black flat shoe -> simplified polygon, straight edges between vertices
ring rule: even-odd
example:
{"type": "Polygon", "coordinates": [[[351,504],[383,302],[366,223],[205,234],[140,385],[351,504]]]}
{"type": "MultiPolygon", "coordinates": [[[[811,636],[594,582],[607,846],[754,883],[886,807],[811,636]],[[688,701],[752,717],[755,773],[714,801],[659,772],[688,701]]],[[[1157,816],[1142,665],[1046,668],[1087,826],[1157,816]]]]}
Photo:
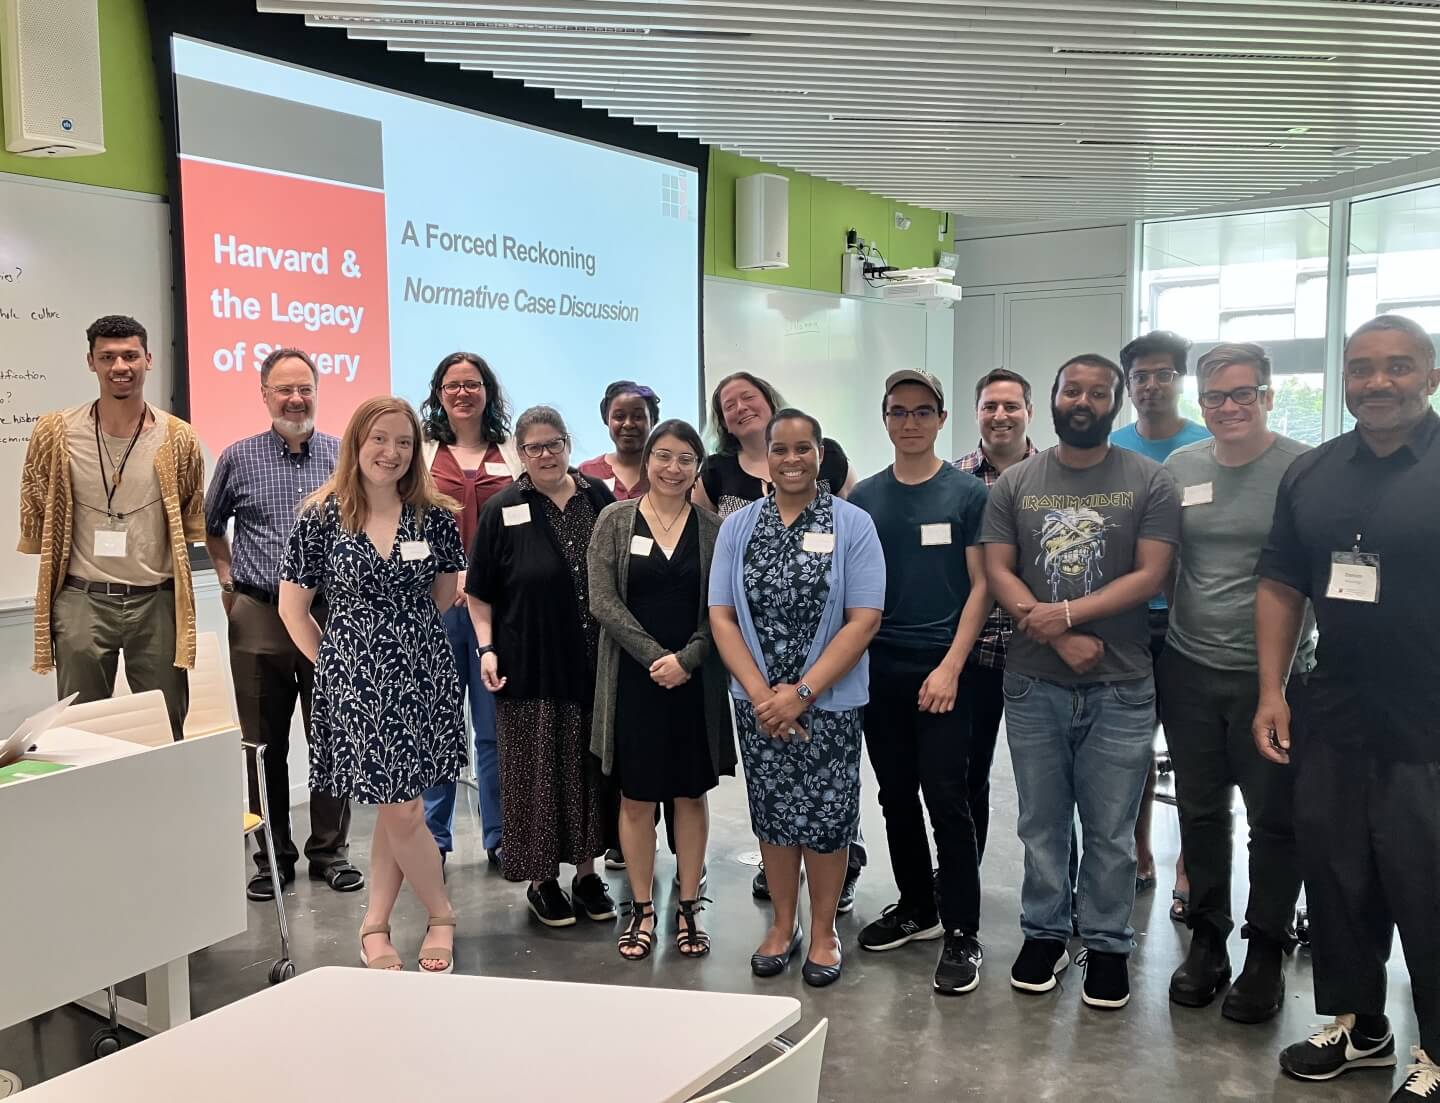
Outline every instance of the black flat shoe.
{"type": "Polygon", "coordinates": [[[757,953],[752,954],[751,963],[752,973],[758,977],[769,977],[778,975],[786,969],[790,960],[802,945],[802,931],[797,927],[794,932],[790,947],[782,954],[769,955],[757,953]]]}
{"type": "Polygon", "coordinates": [[[841,959],[832,965],[822,965],[811,961],[807,958],[802,967],[802,977],[806,984],[817,988],[831,985],[840,978],[843,968],[843,951],[841,959]]]}

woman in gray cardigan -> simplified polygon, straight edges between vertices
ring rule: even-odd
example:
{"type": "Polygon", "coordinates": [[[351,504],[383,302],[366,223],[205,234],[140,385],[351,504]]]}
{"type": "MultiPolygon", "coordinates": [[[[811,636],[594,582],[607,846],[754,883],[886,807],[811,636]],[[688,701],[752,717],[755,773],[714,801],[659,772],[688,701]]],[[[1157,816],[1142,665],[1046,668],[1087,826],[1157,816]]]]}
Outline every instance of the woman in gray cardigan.
{"type": "Polygon", "coordinates": [[[708,831],[707,792],[718,784],[719,775],[735,773],[736,753],[727,694],[727,677],[713,645],[708,622],[708,575],[720,521],[711,512],[690,507],[689,498],[704,452],[698,433],[688,423],[672,419],[657,426],[646,443],[641,465],[650,486],[641,498],[614,503],[599,514],[588,551],[590,610],[601,626],[591,749],[621,790],[620,837],[632,894],[629,923],[617,941],[620,954],[629,960],[641,960],[652,952],[656,920],[652,901],[656,805],[673,799],[679,885],[676,945],[682,955],[697,958],[709,952],[709,936],[699,926],[700,888],[708,831]]]}

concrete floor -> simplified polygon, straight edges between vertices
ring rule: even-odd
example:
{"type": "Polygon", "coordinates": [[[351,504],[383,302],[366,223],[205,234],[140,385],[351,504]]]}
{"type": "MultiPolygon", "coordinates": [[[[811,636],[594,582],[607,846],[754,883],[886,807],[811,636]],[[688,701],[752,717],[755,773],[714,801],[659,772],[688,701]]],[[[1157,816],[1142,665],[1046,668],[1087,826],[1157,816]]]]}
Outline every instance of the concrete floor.
{"type": "MultiPolygon", "coordinates": [[[[1118,1012],[1094,1011],[1080,1003],[1080,970],[1069,969],[1059,990],[1043,996],[1023,995],[1008,986],[1008,970],[1021,941],[1017,923],[1021,854],[1014,832],[1015,799],[1007,755],[1001,750],[995,770],[990,852],[985,857],[983,930],[986,958],[980,989],[962,998],[936,997],[930,985],[939,943],[917,943],[886,954],[864,954],[853,941],[861,926],[892,901],[893,888],[873,779],[867,772],[864,820],[872,841],[871,864],[860,881],[855,912],[841,919],[847,966],[841,982],[818,992],[803,985],[796,965],[783,977],[761,981],[749,973],[748,959],[767,924],[767,910],[748,891],[754,869],[738,859],[754,849],[741,782],[727,778],[712,799],[708,925],[715,950],[700,962],[683,961],[667,936],[644,964],[628,964],[615,953],[613,925],[585,923],[554,933],[530,919],[521,886],[507,884],[485,864],[472,800],[457,812],[459,849],[450,862],[450,888],[461,919],[456,950],[457,972],[487,975],[793,995],[804,1004],[804,1021],[789,1034],[798,1038],[823,1016],[831,1020],[820,1099],[834,1103],[866,1103],[898,1097],[925,1101],[954,1099],[1127,1101],[1320,1100],[1328,1103],[1387,1100],[1399,1073],[1360,1071],[1329,1085],[1303,1085],[1281,1077],[1274,1058],[1282,1045],[1304,1037],[1315,1023],[1308,958],[1302,950],[1288,965],[1287,1009],[1271,1024],[1247,1028],[1220,1019],[1218,1003],[1198,1012],[1168,1003],[1168,977],[1183,955],[1186,933],[1167,919],[1168,897],[1178,835],[1173,807],[1156,806],[1155,845],[1162,872],[1159,888],[1140,897],[1130,1006],[1118,1012]]],[[[252,903],[249,932],[191,957],[193,1012],[198,1015],[264,988],[278,943],[272,906],[252,903]]],[[[340,895],[304,878],[286,892],[295,959],[301,970],[321,965],[358,965],[356,936],[365,894],[340,895]]],[[[88,1039],[99,1023],[84,1012],[67,1007],[0,1033],[0,1065],[31,1085],[89,1060],[88,1039]]],[[[442,1096],[487,1101],[485,1064],[502,1059],[477,1038],[473,1069],[452,1070],[442,1096]]],[[[1398,954],[1392,965],[1391,1008],[1402,1065],[1416,1034],[1404,966],[1398,954]]],[[[398,948],[411,962],[423,931],[423,909],[406,893],[394,918],[398,948]]],[[[658,857],[656,901],[663,915],[671,898],[672,858],[658,857]]],[[[354,859],[363,867],[372,815],[356,810],[354,859]]],[[[567,1078],[563,1098],[583,1098],[584,1075],[624,1076],[628,1070],[617,1066],[567,1078]]],[[[629,897],[622,873],[607,874],[617,900],[629,897]]],[[[596,1029],[644,1031],[644,1024],[596,1023],[596,1029]]],[[[1245,946],[1236,934],[1230,948],[1238,972],[1245,946]]],[[[305,831],[305,810],[296,809],[297,832],[305,831]]],[[[632,1098],[648,1100],[641,1079],[632,1098]]],[[[271,1096],[257,1084],[257,1100],[271,1096]]]]}

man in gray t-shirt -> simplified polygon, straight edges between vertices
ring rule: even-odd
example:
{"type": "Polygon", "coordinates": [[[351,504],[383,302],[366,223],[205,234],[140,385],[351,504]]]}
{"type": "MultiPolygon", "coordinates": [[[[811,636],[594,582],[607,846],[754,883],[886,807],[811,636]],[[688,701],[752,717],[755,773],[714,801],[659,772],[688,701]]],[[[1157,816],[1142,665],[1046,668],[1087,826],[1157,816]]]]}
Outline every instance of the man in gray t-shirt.
{"type": "Polygon", "coordinates": [[[1147,610],[1148,600],[1165,587],[1179,535],[1179,501],[1172,479],[1156,461],[1108,445],[1109,432],[1124,396],[1121,368],[1102,356],[1086,354],[1062,365],[1052,388],[1051,407],[1059,445],[1008,469],[993,486],[981,534],[988,582],[997,602],[1016,619],[1003,682],[1007,730],[1020,804],[1018,831],[1026,852],[1021,924],[1026,942],[1010,973],[1012,985],[1023,992],[1048,992],[1069,960],[1066,945],[1071,933],[1071,829],[1077,806],[1085,842],[1078,872],[1078,920],[1087,955],[1082,999],[1090,1006],[1118,1009],[1129,1000],[1128,955],[1132,946],[1136,864],[1133,832],[1151,759],[1155,699],[1147,610]]]}
{"type": "MultiPolygon", "coordinates": [[[[1192,936],[1187,957],[1171,977],[1170,999],[1184,1007],[1208,1005],[1232,974],[1226,946],[1231,929],[1232,804],[1235,786],[1242,790],[1249,827],[1249,898],[1244,920],[1249,944],[1245,966],[1222,1003],[1222,1016],[1241,1023],[1260,1023],[1276,1015],[1284,999],[1283,956],[1289,945],[1300,880],[1293,826],[1292,771],[1262,758],[1250,734],[1258,700],[1255,624],[1256,564],[1270,530],[1279,485],[1291,463],[1310,448],[1269,430],[1271,365],[1262,347],[1251,344],[1220,344],[1200,358],[1196,368],[1200,405],[1214,439],[1180,448],[1165,463],[1181,489],[1182,540],[1176,569],[1166,646],[1155,668],[1169,748],[1174,765],[1181,832],[1191,891],[1188,921],[1192,936]]],[[[1313,664],[1313,618],[1308,613],[1295,668],[1306,672],[1313,664]]]]}

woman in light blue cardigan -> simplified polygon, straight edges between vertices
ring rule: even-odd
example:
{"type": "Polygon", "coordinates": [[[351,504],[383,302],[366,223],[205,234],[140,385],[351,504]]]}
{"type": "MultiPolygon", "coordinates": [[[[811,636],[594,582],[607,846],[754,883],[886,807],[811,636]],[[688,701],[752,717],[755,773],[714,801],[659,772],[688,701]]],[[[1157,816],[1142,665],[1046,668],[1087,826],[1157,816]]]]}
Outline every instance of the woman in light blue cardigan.
{"type": "Polygon", "coordinates": [[[774,922],[750,962],[757,977],[780,974],[803,941],[796,917],[802,854],[810,885],[811,943],[802,975],[814,987],[833,983],[841,973],[841,946],[833,923],[859,813],[861,712],[868,699],[867,645],[879,625],[886,591],[883,551],[868,514],[816,486],[824,449],[819,422],[795,409],[776,412],[765,432],[773,494],[729,515],[721,529],[710,574],[710,617],[715,643],[730,674],[753,827],[762,848],[774,909],[774,922]]]}

